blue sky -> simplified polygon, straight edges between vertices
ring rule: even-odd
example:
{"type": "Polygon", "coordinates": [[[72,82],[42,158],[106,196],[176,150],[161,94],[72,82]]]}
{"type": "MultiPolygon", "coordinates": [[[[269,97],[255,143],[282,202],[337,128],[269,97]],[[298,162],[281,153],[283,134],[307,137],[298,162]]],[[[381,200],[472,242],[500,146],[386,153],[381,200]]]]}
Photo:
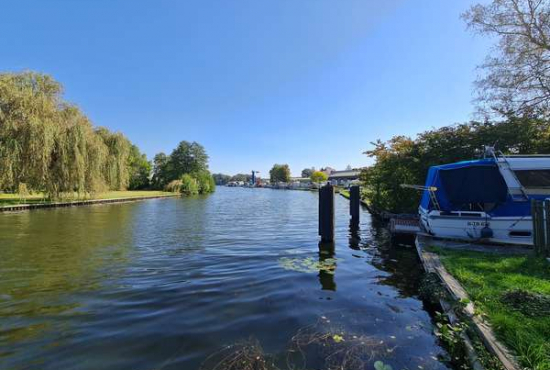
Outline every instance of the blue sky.
{"type": "Polygon", "coordinates": [[[408,0],[246,0],[190,1],[93,0],[1,1],[2,19],[0,27],[0,71],[36,70],[50,74],[65,85],[65,97],[80,106],[95,124],[122,131],[150,157],[161,150],[168,153],[182,140],[197,141],[205,146],[211,158],[210,167],[213,172],[236,173],[259,169],[264,176],[274,163],[289,163],[295,176],[304,168],[328,166],[342,169],[349,164],[357,168],[371,162],[362,152],[370,148],[370,142],[400,134],[413,135],[426,129],[467,121],[472,118],[472,83],[489,48],[489,41],[469,33],[459,15],[476,1],[408,0]]]}

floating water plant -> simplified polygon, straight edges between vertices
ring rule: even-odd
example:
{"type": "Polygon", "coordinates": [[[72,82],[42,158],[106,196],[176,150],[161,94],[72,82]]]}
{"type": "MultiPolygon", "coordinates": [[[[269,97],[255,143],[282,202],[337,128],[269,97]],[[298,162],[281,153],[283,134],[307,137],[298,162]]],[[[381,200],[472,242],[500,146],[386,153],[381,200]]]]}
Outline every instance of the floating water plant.
{"type": "Polygon", "coordinates": [[[215,370],[275,370],[276,368],[266,357],[263,350],[258,341],[254,339],[249,340],[227,346],[209,356],[202,364],[200,368],[202,370],[208,369],[215,370]]]}
{"type": "MultiPolygon", "coordinates": [[[[368,369],[368,365],[376,358],[387,356],[387,346],[376,337],[347,332],[331,323],[331,321],[323,315],[317,323],[300,329],[291,339],[287,354],[287,369],[306,369],[315,368],[331,370],[341,369],[352,370],[368,369]]],[[[391,367],[377,370],[392,370],[391,367]]]]}
{"type": "Polygon", "coordinates": [[[381,361],[379,360],[375,362],[374,365],[375,370],[393,370],[391,366],[387,364],[385,364],[381,361]]]}
{"type": "Polygon", "coordinates": [[[334,274],[336,269],[336,264],[337,260],[334,258],[327,258],[320,261],[315,259],[311,257],[299,258],[281,257],[279,260],[279,264],[283,269],[294,271],[306,273],[316,273],[320,271],[323,271],[330,274],[334,274]]]}

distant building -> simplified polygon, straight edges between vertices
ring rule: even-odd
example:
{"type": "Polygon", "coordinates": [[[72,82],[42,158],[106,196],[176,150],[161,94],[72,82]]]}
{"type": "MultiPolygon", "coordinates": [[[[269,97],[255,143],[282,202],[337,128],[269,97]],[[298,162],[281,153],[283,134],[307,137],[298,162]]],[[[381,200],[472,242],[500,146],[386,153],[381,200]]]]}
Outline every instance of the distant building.
{"type": "Polygon", "coordinates": [[[288,187],[292,189],[308,189],[312,187],[311,178],[295,177],[291,178],[288,187]]]}
{"type": "Polygon", "coordinates": [[[356,184],[360,182],[359,178],[360,176],[361,170],[357,169],[353,170],[334,171],[329,175],[328,180],[332,185],[336,185],[346,187],[356,184]]]}

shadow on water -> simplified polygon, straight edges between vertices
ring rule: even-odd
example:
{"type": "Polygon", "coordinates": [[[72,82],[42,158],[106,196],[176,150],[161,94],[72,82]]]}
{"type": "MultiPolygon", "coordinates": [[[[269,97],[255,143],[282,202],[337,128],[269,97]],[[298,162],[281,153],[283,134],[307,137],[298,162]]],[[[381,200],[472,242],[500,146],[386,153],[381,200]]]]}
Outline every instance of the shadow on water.
{"type": "Polygon", "coordinates": [[[319,266],[326,266],[329,264],[333,266],[333,270],[328,270],[323,268],[319,270],[319,281],[323,290],[336,291],[335,277],[337,265],[334,259],[335,255],[335,242],[319,242],[319,266]]]}

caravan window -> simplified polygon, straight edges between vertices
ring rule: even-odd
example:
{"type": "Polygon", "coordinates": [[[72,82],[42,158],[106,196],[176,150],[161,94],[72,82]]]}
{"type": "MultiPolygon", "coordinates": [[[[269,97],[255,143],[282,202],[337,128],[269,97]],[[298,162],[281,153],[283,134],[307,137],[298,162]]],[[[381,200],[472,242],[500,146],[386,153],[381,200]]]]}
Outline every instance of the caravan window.
{"type": "Polygon", "coordinates": [[[550,170],[516,170],[515,173],[521,184],[526,188],[550,188],[550,170]]]}

